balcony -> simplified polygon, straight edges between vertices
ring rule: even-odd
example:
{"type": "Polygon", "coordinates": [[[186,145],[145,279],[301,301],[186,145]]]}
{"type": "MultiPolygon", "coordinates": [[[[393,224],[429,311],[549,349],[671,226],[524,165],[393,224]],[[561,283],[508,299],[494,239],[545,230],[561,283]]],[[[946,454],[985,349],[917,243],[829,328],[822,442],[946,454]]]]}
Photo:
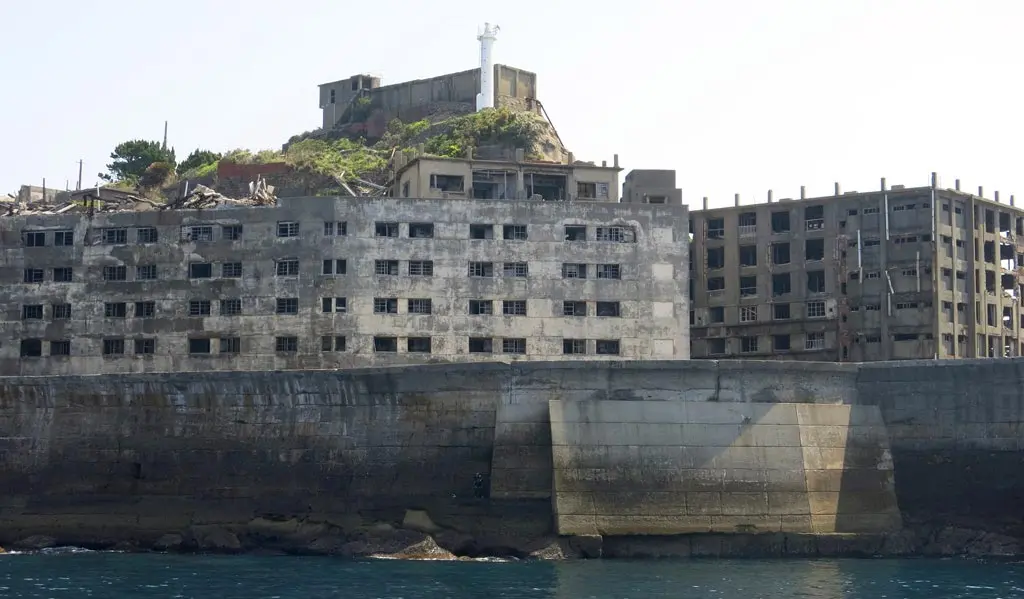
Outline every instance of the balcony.
{"type": "Polygon", "coordinates": [[[740,237],[752,237],[756,236],[756,225],[738,225],[738,232],[740,237]]]}

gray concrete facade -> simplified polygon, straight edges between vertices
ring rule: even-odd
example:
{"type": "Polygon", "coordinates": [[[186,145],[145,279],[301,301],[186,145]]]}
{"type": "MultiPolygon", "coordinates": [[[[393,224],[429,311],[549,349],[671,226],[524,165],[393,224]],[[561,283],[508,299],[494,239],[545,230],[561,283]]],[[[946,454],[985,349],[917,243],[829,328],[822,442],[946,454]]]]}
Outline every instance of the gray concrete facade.
{"type": "Polygon", "coordinates": [[[0,218],[0,281],[4,281],[0,373],[40,375],[96,373],[340,368],[439,361],[688,358],[686,207],[560,202],[306,197],[281,199],[277,206],[198,211],[172,210],[0,218]]]}

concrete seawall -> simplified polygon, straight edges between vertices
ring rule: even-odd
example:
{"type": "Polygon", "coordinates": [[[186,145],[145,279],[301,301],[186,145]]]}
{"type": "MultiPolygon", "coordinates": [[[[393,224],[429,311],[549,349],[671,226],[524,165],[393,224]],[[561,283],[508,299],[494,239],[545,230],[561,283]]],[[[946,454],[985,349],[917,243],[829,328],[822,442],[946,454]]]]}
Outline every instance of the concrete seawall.
{"type": "Polygon", "coordinates": [[[31,535],[48,535],[68,544],[128,540],[147,546],[163,535],[217,525],[245,540],[254,519],[328,523],[339,535],[384,523],[400,526],[410,510],[429,513],[428,529],[476,538],[478,550],[509,548],[524,539],[563,534],[623,535],[705,533],[876,533],[896,530],[904,522],[946,522],[986,529],[1017,529],[1016,501],[1024,496],[1021,455],[1024,360],[859,365],[771,362],[581,362],[443,365],[368,370],[0,378],[0,545],[31,535]],[[696,483],[709,473],[714,482],[698,489],[696,483]]]}

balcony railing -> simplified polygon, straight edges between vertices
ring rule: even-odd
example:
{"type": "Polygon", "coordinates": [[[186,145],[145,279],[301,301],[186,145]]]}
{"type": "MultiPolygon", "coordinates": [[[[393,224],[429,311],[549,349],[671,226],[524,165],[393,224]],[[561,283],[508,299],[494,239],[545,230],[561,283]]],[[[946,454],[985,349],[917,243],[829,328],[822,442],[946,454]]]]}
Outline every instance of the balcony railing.
{"type": "Polygon", "coordinates": [[[739,225],[738,227],[739,237],[751,237],[756,236],[756,225],[739,225]]]}
{"type": "Polygon", "coordinates": [[[806,222],[806,230],[819,230],[824,228],[824,219],[808,219],[806,222]]]}

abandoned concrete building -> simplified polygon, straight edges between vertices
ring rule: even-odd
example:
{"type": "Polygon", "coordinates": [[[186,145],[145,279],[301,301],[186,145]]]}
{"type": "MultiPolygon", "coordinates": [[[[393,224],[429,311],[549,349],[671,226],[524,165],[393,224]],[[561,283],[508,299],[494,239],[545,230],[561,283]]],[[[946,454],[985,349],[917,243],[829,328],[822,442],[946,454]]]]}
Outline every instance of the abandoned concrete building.
{"type": "Polygon", "coordinates": [[[518,359],[688,358],[686,208],[681,206],[517,200],[498,202],[463,199],[342,198],[280,198],[276,205],[198,210],[153,210],[13,216],[0,219],[5,306],[0,347],[0,374],[50,375],[88,373],[336,368],[435,361],[518,359]]]}
{"type": "Polygon", "coordinates": [[[394,197],[495,199],[534,199],[550,201],[584,201],[619,202],[618,181],[620,169],[616,154],[612,166],[578,162],[571,159],[564,164],[544,161],[524,161],[522,150],[517,150],[517,156],[510,159],[451,158],[428,156],[420,156],[397,164],[393,193],[394,197]]]}
{"type": "Polygon", "coordinates": [[[743,205],[691,212],[691,349],[693,358],[746,357],[846,361],[1024,356],[1024,211],[1010,204],[977,195],[940,187],[934,173],[930,187],[881,186],[880,191],[841,193],[837,183],[834,196],[743,205]]]}

